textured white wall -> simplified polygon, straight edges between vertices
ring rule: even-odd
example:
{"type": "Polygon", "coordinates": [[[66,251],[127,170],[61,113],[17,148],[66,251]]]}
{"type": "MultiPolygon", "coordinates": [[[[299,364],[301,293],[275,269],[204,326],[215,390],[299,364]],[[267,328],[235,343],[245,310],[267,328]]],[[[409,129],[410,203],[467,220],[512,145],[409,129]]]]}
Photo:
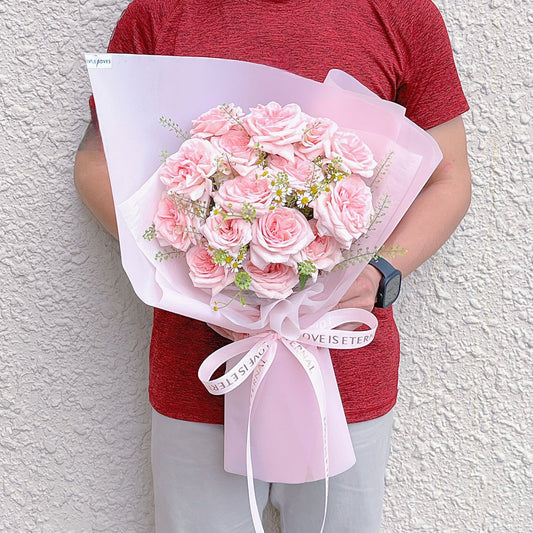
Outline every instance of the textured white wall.
{"type": "MultiPolygon", "coordinates": [[[[153,529],[151,476],[149,462],[149,406],[147,400],[147,355],[152,313],[138,302],[121,270],[117,244],[102,231],[78,200],[71,179],[74,154],[88,119],[87,102],[89,87],[81,53],[85,51],[103,51],[126,0],[4,0],[0,3],[1,233],[0,278],[2,282],[0,396],[0,532],[69,532],[150,533],[153,529]]],[[[533,14],[527,0],[442,0],[438,2],[451,31],[458,67],[473,110],[466,116],[475,186],[472,209],[453,238],[438,255],[409,278],[396,312],[403,339],[401,386],[390,469],[383,531],[387,533],[432,532],[532,532],[531,463],[531,300],[531,224],[531,72],[527,64],[532,52],[530,29],[533,14]]]]}

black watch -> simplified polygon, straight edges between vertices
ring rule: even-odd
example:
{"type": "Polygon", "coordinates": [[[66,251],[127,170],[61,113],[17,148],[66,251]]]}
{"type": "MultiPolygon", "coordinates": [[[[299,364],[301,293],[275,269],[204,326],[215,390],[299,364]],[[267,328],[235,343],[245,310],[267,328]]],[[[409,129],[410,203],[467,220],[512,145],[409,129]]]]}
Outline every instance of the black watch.
{"type": "Polygon", "coordinates": [[[370,260],[369,264],[373,266],[381,272],[382,278],[379,285],[375,307],[382,308],[386,308],[392,305],[399,296],[402,276],[400,271],[396,269],[387,261],[381,257],[377,257],[370,260]]]}

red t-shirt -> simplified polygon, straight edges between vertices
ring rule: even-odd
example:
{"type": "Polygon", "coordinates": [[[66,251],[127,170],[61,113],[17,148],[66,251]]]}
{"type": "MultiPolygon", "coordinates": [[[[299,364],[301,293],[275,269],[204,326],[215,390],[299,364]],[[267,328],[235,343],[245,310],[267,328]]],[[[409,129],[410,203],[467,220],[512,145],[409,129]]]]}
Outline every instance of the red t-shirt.
{"type": "MultiPolygon", "coordinates": [[[[124,53],[216,57],[249,61],[281,68],[321,82],[332,68],[341,69],[352,75],[381,97],[402,104],[409,118],[425,129],[441,124],[468,110],[456,71],[447,32],[439,12],[430,0],[341,0],[337,1],[277,0],[135,0],[128,6],[118,23],[109,45],[109,53],[124,53]]],[[[210,353],[228,342],[203,323],[155,308],[150,357],[150,402],[159,413],[178,419],[210,423],[223,423],[223,397],[210,395],[197,378],[198,366],[210,353]]],[[[355,350],[330,351],[348,423],[372,419],[387,413],[396,402],[399,359],[399,340],[391,309],[375,309],[379,324],[376,338],[369,346],[355,350]]]]}

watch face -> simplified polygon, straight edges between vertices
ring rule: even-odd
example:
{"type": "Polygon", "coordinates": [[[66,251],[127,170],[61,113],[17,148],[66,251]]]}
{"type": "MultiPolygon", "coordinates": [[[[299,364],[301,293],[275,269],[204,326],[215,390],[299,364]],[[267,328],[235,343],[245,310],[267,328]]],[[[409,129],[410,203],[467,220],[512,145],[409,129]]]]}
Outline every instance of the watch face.
{"type": "Polygon", "coordinates": [[[383,296],[383,308],[388,307],[393,304],[399,295],[401,282],[401,275],[398,274],[393,277],[389,279],[386,285],[383,296]]]}

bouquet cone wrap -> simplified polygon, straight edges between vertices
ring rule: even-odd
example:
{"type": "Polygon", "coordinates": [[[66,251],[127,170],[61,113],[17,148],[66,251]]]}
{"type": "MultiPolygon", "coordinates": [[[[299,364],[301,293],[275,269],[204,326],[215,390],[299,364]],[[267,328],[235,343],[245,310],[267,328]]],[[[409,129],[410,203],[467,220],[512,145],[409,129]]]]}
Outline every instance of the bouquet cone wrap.
{"type": "Polygon", "coordinates": [[[376,210],[382,210],[380,222],[357,243],[363,248],[378,249],[387,239],[440,161],[441,154],[436,141],[406,118],[402,107],[382,100],[344,72],[332,71],[323,84],[278,69],[250,63],[208,58],[94,54],[86,56],[109,170],[116,209],[123,266],[138,296],[147,304],[251,336],[247,339],[230,344],[204,362],[199,375],[210,391],[217,394],[226,393],[225,422],[225,468],[232,473],[249,474],[252,467],[254,476],[263,480],[296,483],[324,478],[347,470],[355,461],[328,348],[355,348],[371,341],[377,325],[372,314],[357,310],[339,315],[331,311],[365,266],[364,261],[319,277],[316,282],[282,300],[262,299],[250,294],[243,309],[238,299],[220,311],[213,310],[211,293],[193,287],[183,258],[160,262],[154,258],[160,246],[141,237],[152,222],[163,188],[157,173],[160,151],[176,152],[181,141],[158,123],[161,116],[170,118],[188,132],[193,120],[208,109],[224,103],[233,103],[245,109],[275,101],[283,105],[295,102],[309,115],[330,118],[345,128],[353,129],[372,151],[379,164],[371,185],[376,210]],[[355,321],[368,324],[368,332],[340,333],[334,326],[355,321]],[[216,368],[227,361],[225,382],[209,379],[216,368]]]}
{"type": "MultiPolygon", "coordinates": [[[[323,442],[320,412],[314,390],[304,370],[285,345],[279,344],[275,358],[261,386],[261,393],[254,406],[252,414],[253,423],[251,437],[251,446],[254,477],[265,481],[290,483],[320,480],[325,477],[323,442]]],[[[356,462],[328,349],[314,348],[313,352],[320,366],[326,397],[329,474],[335,475],[348,469],[356,462]]],[[[240,407],[249,403],[251,383],[249,379],[244,385],[225,395],[225,435],[224,464],[227,471],[245,476],[247,411],[240,407]]],[[[232,360],[229,365],[234,366],[238,361],[232,360]]]]}

